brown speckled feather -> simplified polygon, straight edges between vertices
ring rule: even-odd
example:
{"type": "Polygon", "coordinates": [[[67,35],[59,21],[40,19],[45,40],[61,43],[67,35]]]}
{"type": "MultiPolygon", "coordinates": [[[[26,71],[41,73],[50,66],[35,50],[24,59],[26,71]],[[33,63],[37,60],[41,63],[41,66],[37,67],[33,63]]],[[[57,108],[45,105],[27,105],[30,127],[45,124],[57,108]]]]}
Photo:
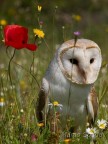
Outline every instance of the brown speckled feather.
{"type": "Polygon", "coordinates": [[[96,118],[98,109],[98,98],[94,88],[94,86],[91,90],[91,99],[94,111],[94,118],[96,118]]]}
{"type": "Polygon", "coordinates": [[[43,110],[46,104],[47,98],[49,91],[49,85],[48,81],[44,78],[43,78],[41,87],[38,95],[38,99],[36,105],[36,115],[39,122],[42,122],[44,119],[43,114],[43,110]]]}
{"type": "Polygon", "coordinates": [[[43,116],[42,111],[45,105],[46,100],[46,96],[45,92],[43,88],[41,88],[39,93],[39,97],[37,102],[36,111],[36,115],[39,122],[42,122],[43,120],[43,116]]]}
{"type": "Polygon", "coordinates": [[[92,125],[95,121],[97,115],[98,109],[98,98],[95,91],[94,87],[92,87],[90,94],[88,98],[87,106],[88,118],[88,122],[92,125]]]}

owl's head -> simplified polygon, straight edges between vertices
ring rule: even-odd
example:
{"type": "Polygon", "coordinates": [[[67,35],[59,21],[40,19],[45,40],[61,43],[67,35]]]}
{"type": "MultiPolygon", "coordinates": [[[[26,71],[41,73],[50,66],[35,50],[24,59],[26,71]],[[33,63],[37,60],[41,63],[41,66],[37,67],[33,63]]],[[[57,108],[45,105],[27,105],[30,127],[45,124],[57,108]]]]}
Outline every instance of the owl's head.
{"type": "Polygon", "coordinates": [[[71,40],[67,41],[61,45],[61,46],[57,51],[57,59],[60,69],[65,77],[69,80],[74,83],[81,84],[91,84],[95,82],[98,76],[98,75],[101,65],[102,62],[101,51],[98,45],[94,42],[90,40],[84,39],[78,39],[74,47],[74,39],[71,40]]]}

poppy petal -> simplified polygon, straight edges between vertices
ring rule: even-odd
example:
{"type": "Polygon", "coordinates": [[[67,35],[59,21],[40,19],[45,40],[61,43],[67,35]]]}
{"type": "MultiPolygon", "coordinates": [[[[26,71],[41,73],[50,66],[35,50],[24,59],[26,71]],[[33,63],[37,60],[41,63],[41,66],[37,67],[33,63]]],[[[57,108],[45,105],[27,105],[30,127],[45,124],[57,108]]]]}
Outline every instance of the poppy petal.
{"type": "Polygon", "coordinates": [[[35,51],[37,48],[38,47],[34,44],[25,44],[25,47],[30,50],[33,51],[35,51]]]}
{"type": "Polygon", "coordinates": [[[28,38],[28,29],[22,26],[18,25],[8,25],[4,27],[4,33],[5,45],[15,47],[13,48],[19,49],[26,48],[32,51],[36,50],[37,48],[38,47],[34,44],[27,44],[28,38]]]}
{"type": "Polygon", "coordinates": [[[21,44],[14,42],[9,41],[5,41],[5,45],[8,46],[14,47],[14,48],[18,49],[22,49],[24,46],[21,44]]]}

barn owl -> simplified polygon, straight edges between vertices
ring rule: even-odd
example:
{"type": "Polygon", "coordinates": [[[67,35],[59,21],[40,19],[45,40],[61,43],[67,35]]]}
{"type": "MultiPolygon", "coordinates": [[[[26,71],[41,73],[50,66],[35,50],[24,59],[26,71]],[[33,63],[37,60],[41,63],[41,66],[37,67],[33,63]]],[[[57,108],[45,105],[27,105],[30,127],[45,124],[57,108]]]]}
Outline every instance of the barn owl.
{"type": "MultiPolygon", "coordinates": [[[[43,79],[42,78],[42,83],[41,88],[39,93],[39,97],[36,110],[38,121],[42,121],[44,117],[48,114],[49,109],[48,102],[52,103],[53,101],[57,101],[58,103],[62,105],[62,109],[60,111],[61,115],[60,116],[61,120],[67,121],[66,120],[67,116],[74,118],[76,127],[84,127],[86,124],[87,115],[90,123],[94,122],[95,119],[97,114],[98,108],[98,100],[94,89],[93,86],[94,83],[97,79],[101,65],[102,59],[101,55],[101,51],[98,45],[94,42],[90,40],[86,39],[77,39],[76,45],[74,39],[73,39],[63,43],[56,51],[55,55],[49,66],[43,79]],[[43,115],[43,110],[45,110],[45,111],[43,115]]],[[[64,122],[63,125],[65,125],[64,122]]]]}

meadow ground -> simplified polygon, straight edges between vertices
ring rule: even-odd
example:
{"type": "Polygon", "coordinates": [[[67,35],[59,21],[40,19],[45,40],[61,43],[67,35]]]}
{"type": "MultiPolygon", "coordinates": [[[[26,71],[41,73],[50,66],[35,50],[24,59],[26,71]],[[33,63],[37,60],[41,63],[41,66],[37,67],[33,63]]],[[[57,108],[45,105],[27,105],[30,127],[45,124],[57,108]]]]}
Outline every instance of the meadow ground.
{"type": "Polygon", "coordinates": [[[83,10],[81,13],[76,12],[72,13],[62,11],[58,6],[54,6],[50,9],[51,13],[46,14],[46,10],[43,5],[41,10],[39,11],[37,2],[33,8],[35,9],[36,16],[29,14],[29,9],[26,15],[24,10],[20,5],[21,9],[19,15],[13,8],[8,6],[9,12],[8,14],[9,18],[2,13],[0,23],[1,27],[0,32],[1,32],[0,39],[1,40],[0,45],[0,144],[39,144],[56,143],[55,141],[60,144],[68,143],[77,144],[89,144],[92,138],[91,137],[95,135],[97,144],[108,144],[108,130],[106,126],[108,119],[108,56],[108,39],[108,27],[107,16],[106,11],[98,12],[86,12],[85,14],[83,10]],[[90,39],[98,43],[102,51],[103,61],[102,66],[99,77],[95,84],[96,91],[99,99],[99,110],[97,118],[94,126],[98,131],[92,130],[88,137],[80,134],[76,134],[71,138],[66,137],[65,135],[67,131],[62,132],[61,136],[57,136],[60,134],[50,132],[48,127],[44,127],[43,124],[38,124],[35,113],[35,104],[37,100],[38,96],[39,88],[37,81],[41,86],[41,81],[47,68],[50,61],[53,56],[56,49],[62,42],[72,38],[74,38],[73,32],[77,30],[81,31],[80,37],[90,39]],[[42,38],[38,38],[35,43],[38,45],[38,49],[33,52],[26,49],[17,50],[13,59],[10,63],[10,71],[9,68],[9,62],[13,54],[14,48],[10,47],[7,50],[2,41],[3,37],[3,28],[7,22],[7,24],[12,24],[14,23],[28,27],[29,31],[29,41],[34,44],[34,36],[33,29],[36,28],[43,30],[46,35],[42,38]],[[104,119],[103,127],[97,124],[97,121],[104,119]],[[14,15],[14,19],[8,19],[14,15]],[[6,21],[6,23],[2,23],[2,19],[6,21]],[[44,130],[40,134],[40,128],[44,130]],[[9,80],[11,76],[11,81],[9,80]]]}

